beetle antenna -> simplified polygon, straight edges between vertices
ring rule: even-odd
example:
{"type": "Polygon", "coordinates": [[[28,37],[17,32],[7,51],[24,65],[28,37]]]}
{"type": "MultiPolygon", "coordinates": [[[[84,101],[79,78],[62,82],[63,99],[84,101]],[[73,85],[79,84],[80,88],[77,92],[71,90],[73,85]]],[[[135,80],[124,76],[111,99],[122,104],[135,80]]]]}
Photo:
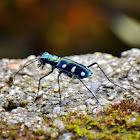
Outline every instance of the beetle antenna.
{"type": "Polygon", "coordinates": [[[13,78],[13,82],[14,81],[16,76],[19,72],[20,71],[29,65],[39,60],[37,59],[39,58],[34,58],[36,59],[32,59],[26,62],[23,67],[16,72],[13,78]],[[31,63],[31,61],[32,61],[32,62],[31,63]],[[30,62],[30,63],[29,64],[29,62],[30,62]]]}

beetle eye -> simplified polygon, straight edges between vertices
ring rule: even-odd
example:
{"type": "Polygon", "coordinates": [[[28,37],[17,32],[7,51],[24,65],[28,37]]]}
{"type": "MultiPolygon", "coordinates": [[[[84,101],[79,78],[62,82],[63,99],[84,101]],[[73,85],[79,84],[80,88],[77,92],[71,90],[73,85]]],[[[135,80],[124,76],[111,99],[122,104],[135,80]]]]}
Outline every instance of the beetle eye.
{"type": "Polygon", "coordinates": [[[42,64],[45,58],[41,57],[40,56],[39,60],[42,64]]]}

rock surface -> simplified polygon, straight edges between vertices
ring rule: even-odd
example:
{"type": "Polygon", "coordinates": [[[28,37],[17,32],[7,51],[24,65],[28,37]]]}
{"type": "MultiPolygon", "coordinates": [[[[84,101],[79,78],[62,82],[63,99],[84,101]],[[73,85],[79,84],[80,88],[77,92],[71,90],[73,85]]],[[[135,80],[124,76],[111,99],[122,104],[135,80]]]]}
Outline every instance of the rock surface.
{"type": "MultiPolygon", "coordinates": [[[[59,133],[64,131],[65,125],[62,121],[58,119],[54,119],[52,124],[55,126],[55,130],[52,131],[50,126],[44,125],[44,119],[40,116],[44,113],[47,118],[52,118],[59,117],[60,113],[60,97],[58,91],[57,77],[58,73],[57,69],[50,75],[45,78],[41,81],[41,89],[37,94],[38,82],[39,78],[44,75],[51,70],[51,66],[47,65],[42,69],[38,68],[36,62],[26,67],[15,76],[14,83],[12,82],[14,74],[28,61],[36,57],[33,55],[25,59],[20,60],[3,58],[0,62],[0,121],[5,123],[10,126],[14,126],[18,124],[22,124],[21,127],[27,127],[35,132],[41,130],[46,133],[53,138],[58,137],[59,133]],[[34,101],[37,96],[40,99],[35,102],[34,101]]],[[[109,78],[115,83],[129,90],[121,88],[110,83],[97,66],[93,66],[90,68],[93,73],[93,75],[87,78],[83,79],[83,81],[87,86],[92,91],[103,106],[103,107],[98,104],[95,98],[87,90],[80,82],[78,79],[72,79],[62,74],[60,82],[62,102],[61,113],[62,116],[66,116],[69,112],[76,113],[80,113],[86,115],[87,113],[95,115],[99,112],[112,105],[118,103],[123,100],[128,99],[132,99],[136,101],[140,100],[140,49],[132,49],[122,53],[120,58],[115,57],[109,54],[98,53],[67,57],[73,60],[86,66],[94,62],[98,63],[109,78]]],[[[71,139],[71,133],[67,132],[61,135],[66,139],[71,139]]]]}

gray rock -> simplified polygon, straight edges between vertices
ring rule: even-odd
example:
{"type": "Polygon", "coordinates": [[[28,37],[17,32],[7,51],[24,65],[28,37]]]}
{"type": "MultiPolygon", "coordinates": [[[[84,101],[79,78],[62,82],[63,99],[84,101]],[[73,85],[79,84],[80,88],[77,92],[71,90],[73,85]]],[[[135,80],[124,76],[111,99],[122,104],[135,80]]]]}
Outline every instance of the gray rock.
{"type": "MultiPolygon", "coordinates": [[[[58,71],[56,70],[50,75],[41,80],[40,90],[37,94],[38,82],[39,78],[44,75],[51,70],[51,66],[47,65],[42,69],[37,68],[37,63],[34,63],[18,73],[15,78],[14,85],[10,80],[13,76],[17,69],[11,69],[8,65],[15,63],[21,68],[24,64],[24,63],[31,59],[36,57],[32,55],[27,58],[22,60],[16,60],[4,59],[0,60],[0,98],[0,121],[5,122],[12,126],[16,125],[21,123],[35,132],[43,130],[47,133],[46,134],[54,138],[60,138],[64,140],[69,140],[72,138],[72,134],[68,132],[64,132],[65,128],[64,124],[59,118],[54,118],[61,115],[66,116],[69,112],[85,114],[88,112],[96,115],[98,112],[103,110],[104,108],[99,105],[96,100],[90,92],[82,85],[78,79],[72,79],[62,74],[60,80],[62,108],[60,113],[60,96],[57,89],[58,85],[57,81],[58,71]],[[44,125],[42,115],[44,112],[48,118],[54,119],[53,124],[56,127],[53,129],[48,125],[44,125]],[[38,101],[34,102],[36,97],[40,98],[38,101]],[[58,136],[61,131],[61,137],[58,136]]],[[[83,81],[91,90],[100,102],[106,107],[119,102],[128,98],[132,98],[137,101],[140,100],[140,49],[132,49],[121,53],[121,58],[115,57],[109,54],[98,53],[67,57],[78,62],[86,66],[94,62],[96,62],[100,65],[103,70],[111,80],[122,87],[123,87],[129,90],[126,90],[118,87],[109,82],[107,79],[97,66],[95,65],[90,68],[93,73],[93,75],[87,78],[83,79],[83,81]]],[[[136,118],[132,118],[131,122],[132,121],[136,118]]]]}

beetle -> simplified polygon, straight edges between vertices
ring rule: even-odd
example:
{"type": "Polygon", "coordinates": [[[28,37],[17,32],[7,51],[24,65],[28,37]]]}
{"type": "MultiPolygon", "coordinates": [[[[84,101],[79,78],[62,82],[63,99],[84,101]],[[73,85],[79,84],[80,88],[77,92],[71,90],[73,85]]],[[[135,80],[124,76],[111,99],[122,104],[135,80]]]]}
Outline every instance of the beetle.
{"type": "MultiPolygon", "coordinates": [[[[27,62],[25,64],[19,71],[18,70],[14,76],[14,80],[18,72],[22,70],[23,68],[28,66],[36,61],[38,61],[38,67],[42,67],[42,69],[45,65],[46,64],[50,64],[52,69],[51,70],[51,71],[44,75],[45,76],[40,77],[38,87],[38,92],[40,88],[40,83],[43,78],[49,75],[53,72],[55,68],[58,69],[59,73],[58,74],[58,81],[59,91],[58,89],[60,96],[60,110],[61,108],[61,101],[60,84],[60,79],[59,81],[60,76],[62,73],[66,75],[71,78],[75,79],[79,79],[79,80],[93,96],[101,106],[103,106],[102,105],[97,98],[93,93],[85,84],[82,80],[83,79],[88,77],[92,75],[92,71],[89,68],[94,65],[97,65],[102,72],[109,81],[115,85],[121,88],[124,88],[116,84],[108,78],[108,77],[97,62],[95,62],[87,66],[84,65],[72,60],[68,58],[55,56],[56,55],[52,55],[47,52],[44,52],[42,55],[37,58],[30,60],[27,62]]],[[[36,96],[35,102],[38,98],[36,96]]]]}

